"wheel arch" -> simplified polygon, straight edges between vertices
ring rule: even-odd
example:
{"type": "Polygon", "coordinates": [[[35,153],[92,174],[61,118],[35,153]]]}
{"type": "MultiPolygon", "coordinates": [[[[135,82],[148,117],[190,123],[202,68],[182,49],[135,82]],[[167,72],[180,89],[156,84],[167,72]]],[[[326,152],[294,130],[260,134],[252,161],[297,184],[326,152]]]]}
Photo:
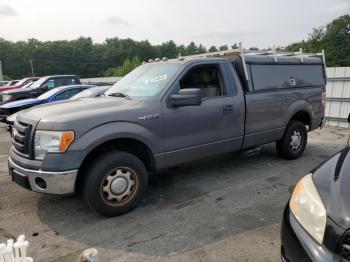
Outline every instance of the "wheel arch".
{"type": "Polygon", "coordinates": [[[305,110],[301,110],[297,112],[290,118],[289,122],[295,120],[295,121],[299,121],[305,124],[305,125],[310,127],[311,125],[311,118],[310,114],[306,111],[305,110]]]}
{"type": "Polygon", "coordinates": [[[304,123],[304,125],[308,126],[309,131],[312,124],[312,117],[313,117],[311,104],[305,100],[295,102],[293,105],[292,104],[288,111],[288,116],[286,119],[285,127],[286,126],[292,121],[295,120],[304,123]]]}
{"type": "Polygon", "coordinates": [[[123,137],[121,138],[117,138],[109,140],[102,142],[89,151],[83,160],[80,166],[77,177],[76,186],[79,187],[86,171],[89,167],[89,166],[95,159],[99,157],[105,153],[113,151],[120,151],[127,152],[139,158],[145,166],[147,171],[150,172],[156,170],[156,161],[152,152],[150,148],[146,144],[139,140],[134,138],[123,137]]]}

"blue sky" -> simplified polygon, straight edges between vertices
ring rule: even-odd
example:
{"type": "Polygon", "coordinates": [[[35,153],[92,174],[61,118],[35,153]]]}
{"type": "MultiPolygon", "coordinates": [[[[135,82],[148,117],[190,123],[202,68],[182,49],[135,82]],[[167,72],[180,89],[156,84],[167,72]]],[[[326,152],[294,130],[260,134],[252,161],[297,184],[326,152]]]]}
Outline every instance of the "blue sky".
{"type": "Polygon", "coordinates": [[[275,45],[285,45],[306,38],[313,28],[326,24],[338,16],[350,13],[350,0],[246,0],[242,1],[230,0],[136,0],[62,0],[58,1],[42,0],[0,0],[0,37],[13,41],[24,40],[34,37],[40,40],[51,40],[74,39],[80,36],[90,36],[95,42],[103,42],[104,38],[117,36],[123,38],[129,37],[138,40],[148,39],[151,43],[156,44],[172,39],[179,43],[187,44],[192,40],[206,46],[228,44],[243,42],[245,46],[249,47],[253,46],[264,47],[275,45]]]}

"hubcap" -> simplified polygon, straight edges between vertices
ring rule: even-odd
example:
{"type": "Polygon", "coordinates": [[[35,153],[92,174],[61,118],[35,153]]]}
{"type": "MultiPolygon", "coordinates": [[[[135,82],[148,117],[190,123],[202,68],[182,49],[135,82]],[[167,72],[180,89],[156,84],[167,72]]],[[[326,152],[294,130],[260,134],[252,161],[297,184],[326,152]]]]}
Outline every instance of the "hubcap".
{"type": "Polygon", "coordinates": [[[128,183],[128,182],[125,178],[121,177],[116,177],[112,182],[110,188],[111,186],[111,189],[112,193],[117,195],[122,193],[127,189],[128,183]]]}
{"type": "Polygon", "coordinates": [[[294,131],[291,137],[290,142],[290,146],[293,151],[294,151],[298,150],[301,146],[302,138],[301,133],[298,131],[294,131]]]}
{"type": "Polygon", "coordinates": [[[125,167],[120,167],[110,171],[105,177],[102,182],[101,187],[101,195],[105,202],[106,202],[110,205],[119,205],[124,204],[130,200],[134,196],[138,186],[138,182],[136,174],[132,169],[125,167]]]}

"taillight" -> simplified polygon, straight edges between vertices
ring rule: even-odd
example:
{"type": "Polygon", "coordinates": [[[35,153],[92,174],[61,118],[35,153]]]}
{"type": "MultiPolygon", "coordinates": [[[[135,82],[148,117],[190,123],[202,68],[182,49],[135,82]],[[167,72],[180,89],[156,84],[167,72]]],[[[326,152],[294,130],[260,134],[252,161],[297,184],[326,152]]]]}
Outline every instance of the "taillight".
{"type": "Polygon", "coordinates": [[[322,95],[322,101],[323,107],[326,107],[327,99],[326,92],[323,92],[322,95]]]}

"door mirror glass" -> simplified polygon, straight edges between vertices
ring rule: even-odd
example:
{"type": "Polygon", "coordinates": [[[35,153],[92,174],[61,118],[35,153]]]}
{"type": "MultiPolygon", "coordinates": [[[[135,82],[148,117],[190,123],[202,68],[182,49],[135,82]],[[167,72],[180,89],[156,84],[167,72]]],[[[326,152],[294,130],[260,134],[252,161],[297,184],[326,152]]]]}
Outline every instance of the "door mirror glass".
{"type": "Polygon", "coordinates": [[[201,105],[202,97],[202,93],[200,89],[194,88],[191,88],[187,89],[181,89],[179,92],[179,94],[171,95],[171,102],[174,107],[192,106],[196,106],[201,105]]]}

